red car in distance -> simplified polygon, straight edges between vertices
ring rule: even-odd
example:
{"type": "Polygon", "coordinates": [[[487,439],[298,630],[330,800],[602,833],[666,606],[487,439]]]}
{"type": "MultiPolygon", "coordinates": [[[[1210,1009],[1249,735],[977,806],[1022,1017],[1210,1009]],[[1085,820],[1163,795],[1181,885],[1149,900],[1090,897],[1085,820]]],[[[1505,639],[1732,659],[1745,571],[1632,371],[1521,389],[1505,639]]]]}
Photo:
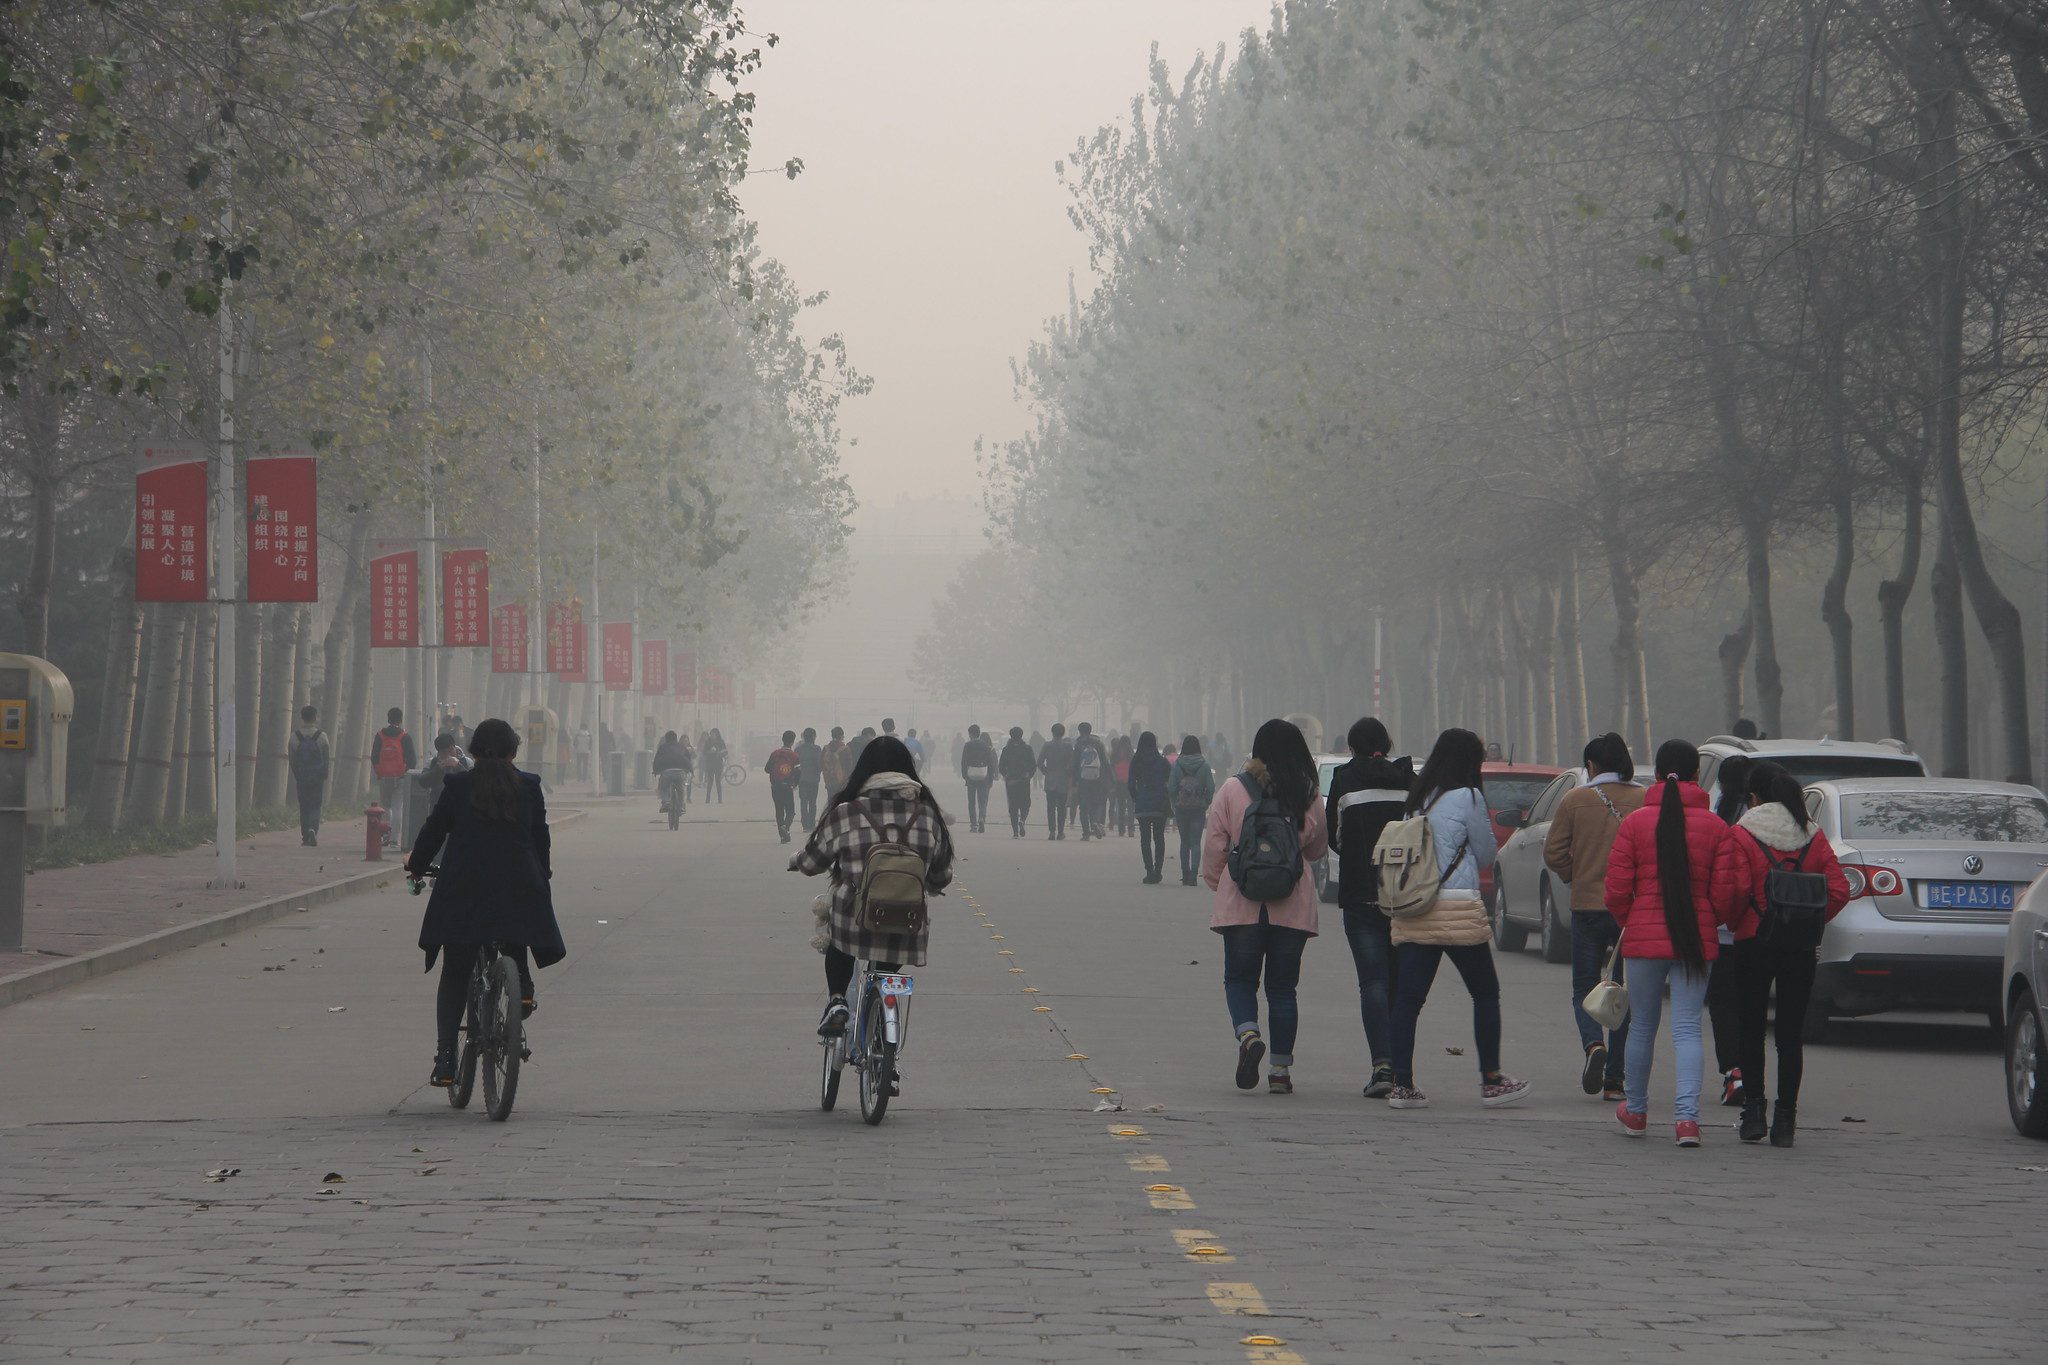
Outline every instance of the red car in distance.
{"type": "MultiPolygon", "coordinates": [[[[1497,844],[1504,845],[1512,834],[1526,822],[1530,809],[1547,786],[1564,770],[1557,766],[1512,762],[1488,762],[1482,765],[1482,787],[1494,826],[1497,844]]],[[[1493,866],[1489,859],[1480,869],[1481,894],[1490,912],[1494,899],[1493,866]]]]}

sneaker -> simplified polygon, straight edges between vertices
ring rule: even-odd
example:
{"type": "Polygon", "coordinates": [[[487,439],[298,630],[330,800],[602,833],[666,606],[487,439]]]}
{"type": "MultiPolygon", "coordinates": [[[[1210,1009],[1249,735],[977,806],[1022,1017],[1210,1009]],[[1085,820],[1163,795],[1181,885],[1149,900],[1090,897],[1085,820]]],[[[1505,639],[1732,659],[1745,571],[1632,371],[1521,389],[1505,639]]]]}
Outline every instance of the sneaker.
{"type": "Polygon", "coordinates": [[[1775,1107],[1769,1131],[1770,1145],[1776,1148],[1792,1148],[1796,1143],[1796,1105],[1780,1100],[1775,1107]]]}
{"type": "Polygon", "coordinates": [[[1763,1141],[1768,1133],[1767,1103],[1763,1100],[1745,1101],[1737,1127],[1739,1141],[1752,1144],[1763,1141]]]}
{"type": "Polygon", "coordinates": [[[1616,1107],[1615,1116],[1625,1136],[1637,1138],[1645,1136],[1647,1128],[1647,1114],[1630,1111],[1625,1100],[1616,1107]]]}
{"type": "Polygon", "coordinates": [[[1266,1046],[1256,1030],[1243,1034],[1240,1038],[1235,1080],[1237,1088],[1248,1091],[1255,1087],[1258,1076],[1258,1069],[1266,1054],[1266,1046]]]}
{"type": "Polygon", "coordinates": [[[844,1034],[850,1020],[850,1010],[844,996],[834,996],[828,1003],[821,1018],[817,1032],[820,1037],[838,1037],[844,1034]]]}
{"type": "Polygon", "coordinates": [[[1529,1083],[1501,1073],[1495,1079],[1482,1082],[1481,1090],[1482,1104],[1486,1107],[1502,1107],[1515,1104],[1528,1097],[1531,1088],[1529,1083]]]}
{"type": "Polygon", "coordinates": [[[1620,1103],[1625,1100],[1625,1087],[1620,1084],[1610,1083],[1602,1090],[1602,1097],[1603,1101],[1620,1103]]]}
{"type": "Polygon", "coordinates": [[[455,1084],[456,1060],[453,1052],[437,1052],[433,1061],[430,1076],[430,1084],[435,1087],[450,1088],[455,1084]]]}
{"type": "Polygon", "coordinates": [[[1740,1068],[1736,1068],[1724,1074],[1721,1102],[1723,1107],[1737,1107],[1743,1104],[1743,1086],[1740,1068]]]}
{"type": "Polygon", "coordinates": [[[1590,1096],[1600,1093],[1605,1075],[1608,1051],[1605,1045],[1597,1043],[1586,1050],[1581,1079],[1582,1091],[1590,1096]]]}
{"type": "Polygon", "coordinates": [[[1701,1144],[1700,1126],[1696,1120],[1681,1120],[1676,1123],[1675,1128],[1676,1145],[1682,1148],[1698,1148],[1701,1144]]]}
{"type": "Polygon", "coordinates": [[[1428,1097],[1413,1086],[1404,1086],[1396,1084],[1392,1088],[1387,1097],[1389,1108],[1399,1110],[1418,1109],[1427,1108],[1429,1104],[1428,1097]]]}
{"type": "Polygon", "coordinates": [[[1291,1075],[1276,1072],[1269,1075],[1269,1093],[1279,1095],[1291,1095],[1293,1091],[1291,1075]]]}
{"type": "Polygon", "coordinates": [[[1364,1098],[1384,1098],[1394,1089],[1394,1078],[1391,1066],[1376,1066],[1373,1071],[1370,1080],[1363,1090],[1364,1098]]]}

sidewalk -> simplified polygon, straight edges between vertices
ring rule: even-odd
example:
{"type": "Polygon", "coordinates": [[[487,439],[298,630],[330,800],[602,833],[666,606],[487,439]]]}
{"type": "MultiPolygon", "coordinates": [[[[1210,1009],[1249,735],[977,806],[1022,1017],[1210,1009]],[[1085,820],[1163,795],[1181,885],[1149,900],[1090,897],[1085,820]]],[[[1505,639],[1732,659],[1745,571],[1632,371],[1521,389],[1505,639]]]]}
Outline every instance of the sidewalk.
{"type": "MultiPolygon", "coordinates": [[[[0,1007],[358,891],[399,873],[405,851],[387,849],[382,863],[365,862],[361,825],[327,822],[319,848],[302,848],[296,829],[251,835],[238,840],[236,889],[210,890],[216,852],[211,844],[175,853],[147,855],[33,873],[28,878],[23,953],[0,953],[0,1007]]],[[[557,827],[585,818],[580,808],[550,811],[550,822],[557,827]]]]}

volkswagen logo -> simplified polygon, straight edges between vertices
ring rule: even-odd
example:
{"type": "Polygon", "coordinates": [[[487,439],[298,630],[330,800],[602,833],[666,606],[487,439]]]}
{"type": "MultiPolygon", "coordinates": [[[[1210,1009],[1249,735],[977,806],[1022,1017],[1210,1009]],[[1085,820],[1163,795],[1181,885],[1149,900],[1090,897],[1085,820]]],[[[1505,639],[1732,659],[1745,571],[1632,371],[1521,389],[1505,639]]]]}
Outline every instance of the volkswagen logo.
{"type": "Polygon", "coordinates": [[[1967,856],[1963,861],[1963,868],[1966,873],[1973,876],[1981,874],[1984,868],[1984,862],[1980,856],[1972,854],[1967,856]]]}

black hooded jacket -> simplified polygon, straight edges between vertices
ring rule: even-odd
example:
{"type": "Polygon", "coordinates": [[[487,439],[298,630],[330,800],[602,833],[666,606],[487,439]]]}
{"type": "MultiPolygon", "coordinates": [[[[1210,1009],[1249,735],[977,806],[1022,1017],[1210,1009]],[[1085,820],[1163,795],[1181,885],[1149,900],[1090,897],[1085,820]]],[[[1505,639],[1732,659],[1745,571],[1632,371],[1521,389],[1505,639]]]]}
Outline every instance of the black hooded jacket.
{"type": "Polygon", "coordinates": [[[1339,904],[1345,910],[1372,908],[1377,902],[1377,876],[1371,855],[1387,822],[1401,817],[1415,776],[1411,758],[1356,757],[1335,770],[1326,800],[1326,820],[1332,853],[1338,856],[1339,904]]]}

